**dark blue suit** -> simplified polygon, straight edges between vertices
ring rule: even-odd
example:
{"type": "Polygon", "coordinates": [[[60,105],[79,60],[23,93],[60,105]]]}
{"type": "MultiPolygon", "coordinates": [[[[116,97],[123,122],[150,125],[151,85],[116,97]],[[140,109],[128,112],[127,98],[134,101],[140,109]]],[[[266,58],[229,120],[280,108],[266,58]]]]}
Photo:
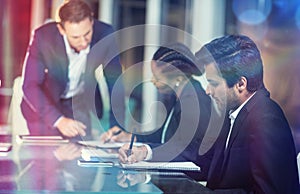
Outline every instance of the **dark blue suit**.
{"type": "Polygon", "coordinates": [[[230,193],[234,193],[240,190],[248,193],[289,194],[294,194],[299,193],[299,183],[295,147],[292,135],[291,130],[282,110],[275,102],[270,99],[268,90],[262,89],[257,91],[255,95],[249,100],[241,110],[235,120],[232,130],[227,149],[224,149],[229,127],[229,122],[227,118],[222,133],[219,137],[219,139],[215,146],[215,150],[208,176],[207,186],[212,189],[223,189],[230,193]],[[237,189],[235,190],[228,190],[229,189],[237,189]]]}
{"type": "Polygon", "coordinates": [[[107,36],[113,33],[112,27],[95,19],[93,26],[93,34],[90,46],[90,52],[88,55],[86,68],[82,78],[84,81],[84,91],[68,100],[63,100],[62,96],[65,90],[68,80],[68,66],[69,64],[64,42],[63,37],[59,32],[55,22],[46,24],[37,29],[29,46],[25,61],[23,89],[24,95],[21,105],[22,112],[29,126],[30,133],[35,134],[55,135],[59,134],[58,130],[51,129],[58,118],[63,115],[74,118],[83,122],[89,127],[87,133],[89,134],[91,125],[89,112],[93,112],[101,119],[103,112],[102,100],[94,73],[96,68],[102,63],[104,67],[104,72],[110,95],[112,94],[113,86],[116,92],[113,98],[115,113],[119,119],[117,120],[111,109],[110,116],[110,126],[122,125],[124,121],[124,89],[122,83],[114,84],[122,72],[116,43],[113,37],[107,36]]]}

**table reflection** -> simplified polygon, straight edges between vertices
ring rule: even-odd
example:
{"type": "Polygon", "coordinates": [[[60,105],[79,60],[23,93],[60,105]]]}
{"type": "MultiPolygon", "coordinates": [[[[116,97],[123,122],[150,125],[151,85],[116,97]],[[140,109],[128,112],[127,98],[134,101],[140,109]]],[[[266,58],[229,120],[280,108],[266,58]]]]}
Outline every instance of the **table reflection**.
{"type": "Polygon", "coordinates": [[[7,160],[0,160],[0,188],[6,190],[13,190],[17,189],[17,182],[18,178],[15,174],[16,169],[16,165],[13,161],[7,160]]]}
{"type": "Polygon", "coordinates": [[[77,164],[76,159],[80,157],[80,152],[81,148],[75,144],[71,143],[70,144],[66,144],[56,147],[51,147],[41,146],[37,147],[33,146],[27,146],[23,148],[34,150],[32,154],[33,157],[31,159],[27,159],[20,161],[21,168],[24,172],[20,178],[18,182],[19,188],[21,190],[39,190],[62,191],[88,190],[91,183],[94,179],[96,172],[95,170],[91,169],[78,168],[77,164]]]}
{"type": "Polygon", "coordinates": [[[75,193],[87,193],[91,192],[100,193],[189,193],[206,193],[210,190],[189,178],[182,172],[141,171],[127,170],[119,168],[117,159],[109,158],[101,158],[99,159],[114,161],[115,165],[111,167],[91,166],[79,166],[77,161],[82,158],[81,151],[88,148],[76,143],[67,143],[50,145],[30,144],[23,143],[14,145],[12,151],[9,152],[8,156],[0,157],[0,193],[40,193],[41,191],[44,193],[62,193],[66,192],[75,193]]]}
{"type": "Polygon", "coordinates": [[[144,184],[149,182],[151,178],[150,175],[145,172],[138,172],[140,173],[133,172],[129,172],[122,170],[120,170],[117,176],[117,184],[122,187],[125,188],[131,187],[136,185],[139,184],[144,184]]]}
{"type": "Polygon", "coordinates": [[[90,192],[119,193],[137,192],[142,193],[162,193],[158,188],[151,183],[145,184],[131,183],[129,188],[119,184],[118,182],[121,171],[119,167],[82,167],[77,164],[77,160],[81,158],[81,151],[83,147],[75,143],[67,143],[69,144],[47,145],[41,145],[23,144],[19,146],[14,146],[11,156],[6,158],[6,160],[0,158],[1,175],[0,178],[0,193],[9,191],[28,192],[33,192],[33,193],[41,191],[46,192],[55,192],[59,193],[64,192],[80,192],[86,193],[90,192]]]}

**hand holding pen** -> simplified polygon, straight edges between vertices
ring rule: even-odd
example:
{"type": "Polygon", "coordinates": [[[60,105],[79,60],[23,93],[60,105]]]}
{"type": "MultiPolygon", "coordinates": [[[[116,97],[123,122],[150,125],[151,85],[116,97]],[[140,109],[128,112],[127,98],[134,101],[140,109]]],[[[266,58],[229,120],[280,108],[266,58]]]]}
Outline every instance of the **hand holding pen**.
{"type": "Polygon", "coordinates": [[[129,154],[128,151],[130,148],[130,144],[124,144],[119,150],[119,156],[118,156],[121,163],[133,163],[144,160],[146,157],[148,153],[148,151],[145,145],[137,146],[132,146],[130,155],[127,154],[129,154]]]}
{"type": "Polygon", "coordinates": [[[126,142],[130,141],[131,134],[124,131],[118,127],[116,126],[114,126],[106,132],[102,134],[100,138],[101,142],[105,143],[112,142],[126,142]]]}
{"type": "Polygon", "coordinates": [[[131,139],[130,144],[126,144],[122,146],[119,150],[119,158],[120,162],[125,163],[134,163],[142,160],[146,158],[148,151],[145,145],[139,146],[133,146],[135,139],[135,134],[136,130],[134,129],[131,135],[131,139]]]}
{"type": "Polygon", "coordinates": [[[107,136],[109,137],[103,142],[105,143],[112,142],[110,141],[114,141],[116,140],[112,140],[112,138],[117,136],[122,133],[122,131],[120,128],[119,130],[114,132],[114,130],[111,134],[110,132],[111,135],[107,136]]]}
{"type": "Polygon", "coordinates": [[[126,152],[128,158],[132,153],[132,150],[135,137],[135,135],[133,132],[131,135],[131,139],[129,147],[127,151],[126,152]]]}

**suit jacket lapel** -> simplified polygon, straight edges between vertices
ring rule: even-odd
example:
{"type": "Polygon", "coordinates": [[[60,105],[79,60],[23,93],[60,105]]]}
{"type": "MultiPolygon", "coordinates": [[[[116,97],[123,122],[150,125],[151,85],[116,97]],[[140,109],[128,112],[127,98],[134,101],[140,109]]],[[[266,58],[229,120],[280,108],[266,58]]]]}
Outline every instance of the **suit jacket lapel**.
{"type": "Polygon", "coordinates": [[[60,66],[61,70],[61,77],[65,83],[68,81],[68,68],[69,62],[64,42],[63,37],[58,33],[57,37],[55,39],[56,45],[54,49],[55,49],[57,54],[56,59],[57,64],[56,65],[60,66]]]}
{"type": "Polygon", "coordinates": [[[228,144],[227,148],[225,152],[225,160],[227,157],[227,150],[229,150],[232,145],[232,142],[233,144],[235,138],[236,138],[240,131],[240,129],[243,124],[245,118],[247,117],[248,113],[247,108],[245,107],[243,107],[241,111],[239,113],[232,127],[231,135],[230,135],[228,144]]]}
{"type": "Polygon", "coordinates": [[[226,151],[231,149],[232,144],[239,133],[242,125],[243,125],[244,121],[248,114],[251,110],[254,104],[258,101],[261,96],[268,96],[269,94],[269,92],[265,89],[260,89],[262,90],[258,90],[254,95],[245,105],[241,110],[237,116],[233,125],[233,126],[227,149],[225,151],[224,161],[223,165],[225,165],[228,158],[228,151],[226,151]]]}
{"type": "Polygon", "coordinates": [[[226,116],[224,120],[224,122],[222,130],[217,140],[217,143],[215,147],[215,152],[213,158],[213,160],[210,167],[211,171],[209,174],[209,178],[208,185],[212,186],[213,188],[213,185],[218,185],[219,183],[222,179],[223,173],[223,169],[225,150],[225,145],[227,136],[229,132],[229,129],[230,119],[226,116]]]}

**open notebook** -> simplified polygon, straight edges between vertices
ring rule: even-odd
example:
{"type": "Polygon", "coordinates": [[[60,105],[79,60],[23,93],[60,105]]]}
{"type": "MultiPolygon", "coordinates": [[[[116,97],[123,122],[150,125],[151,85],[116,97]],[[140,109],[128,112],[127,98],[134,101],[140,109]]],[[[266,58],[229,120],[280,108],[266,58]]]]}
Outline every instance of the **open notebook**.
{"type": "Polygon", "coordinates": [[[125,169],[145,170],[162,170],[189,171],[199,171],[200,173],[201,168],[192,162],[151,162],[141,161],[136,163],[130,164],[120,163],[120,166],[125,169]]]}

